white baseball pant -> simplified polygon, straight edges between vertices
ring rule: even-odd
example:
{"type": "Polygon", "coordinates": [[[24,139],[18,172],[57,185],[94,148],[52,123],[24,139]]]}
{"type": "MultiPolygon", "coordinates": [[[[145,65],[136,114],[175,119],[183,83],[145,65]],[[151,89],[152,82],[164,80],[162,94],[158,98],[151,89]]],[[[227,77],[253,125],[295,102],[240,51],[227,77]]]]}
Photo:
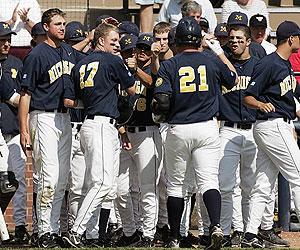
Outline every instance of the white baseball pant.
{"type": "Polygon", "coordinates": [[[237,168],[240,167],[240,183],[242,199],[242,210],[244,225],[246,225],[246,221],[248,217],[249,211],[250,193],[254,183],[254,177],[256,166],[256,160],[257,148],[253,136],[252,129],[246,130],[224,126],[221,124],[220,132],[221,146],[221,156],[219,173],[220,189],[222,201],[221,216],[220,223],[225,235],[230,235],[233,211],[233,199],[232,199],[234,188],[236,184],[236,176],[237,168]]]}
{"type": "Polygon", "coordinates": [[[219,167],[220,145],[219,131],[217,121],[218,120],[214,119],[213,120],[190,124],[186,124],[170,125],[167,133],[166,142],[166,157],[167,169],[166,167],[168,183],[167,184],[167,190],[168,196],[183,198],[186,196],[188,189],[188,184],[192,181],[186,173],[193,167],[195,172],[196,181],[199,192],[202,194],[211,189],[219,190],[218,171],[219,167]]]}
{"type": "Polygon", "coordinates": [[[86,171],[86,175],[92,180],[87,193],[78,212],[72,228],[72,231],[82,235],[86,229],[88,223],[95,211],[100,207],[102,202],[104,201],[108,202],[107,197],[113,188],[115,182],[116,184],[116,176],[115,172],[119,165],[119,154],[120,144],[118,136],[118,132],[114,125],[110,123],[111,117],[95,116],[94,119],[85,119],[81,128],[80,137],[81,147],[85,157],[86,171]]]}
{"type": "Polygon", "coordinates": [[[20,142],[20,135],[11,135],[3,135],[5,139],[7,146],[9,150],[8,161],[8,170],[13,171],[19,183],[19,186],[12,200],[13,204],[13,215],[14,221],[16,226],[26,225],[26,206],[27,198],[26,181],[25,177],[26,161],[26,157],[21,147],[20,142]]]}
{"type": "Polygon", "coordinates": [[[30,112],[30,129],[31,139],[33,146],[33,150],[32,154],[38,177],[37,208],[38,225],[39,237],[46,233],[59,233],[59,221],[62,202],[64,196],[69,174],[70,166],[71,140],[71,127],[70,118],[68,113],[47,112],[37,110],[30,112]]]}
{"type": "Polygon", "coordinates": [[[296,141],[293,136],[293,125],[286,122],[281,118],[277,118],[264,121],[259,120],[255,124],[253,134],[258,147],[257,164],[257,168],[255,176],[255,184],[251,193],[250,210],[250,218],[246,228],[246,232],[257,234],[258,228],[261,222],[264,211],[269,198],[272,194],[279,171],[290,184],[292,192],[295,198],[295,205],[298,217],[299,217],[300,201],[300,151],[296,141]]]}
{"type": "MultiPolygon", "coordinates": [[[[72,140],[71,159],[70,180],[69,203],[69,223],[69,228],[72,228],[79,209],[81,205],[91,183],[91,179],[89,175],[86,170],[85,160],[84,155],[81,149],[80,140],[80,133],[77,128],[78,125],[82,125],[82,123],[76,123],[72,122],[72,140]]],[[[87,227],[86,234],[86,239],[94,239],[98,238],[98,226],[100,211],[100,207],[91,218],[87,227]]]]}
{"type": "Polygon", "coordinates": [[[1,132],[1,129],[0,131],[0,170],[1,172],[9,170],[8,169],[8,157],[9,151],[5,141],[1,132]]]}

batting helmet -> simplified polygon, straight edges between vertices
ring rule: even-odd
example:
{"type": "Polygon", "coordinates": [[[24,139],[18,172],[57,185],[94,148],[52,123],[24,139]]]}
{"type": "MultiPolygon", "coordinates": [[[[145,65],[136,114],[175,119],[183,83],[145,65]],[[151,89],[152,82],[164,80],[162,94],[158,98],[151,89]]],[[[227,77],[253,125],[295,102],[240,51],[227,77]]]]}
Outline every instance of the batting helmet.
{"type": "Polygon", "coordinates": [[[176,29],[175,40],[176,44],[179,45],[189,45],[200,46],[201,40],[201,29],[199,25],[196,20],[192,17],[185,17],[180,20],[176,29]]]}

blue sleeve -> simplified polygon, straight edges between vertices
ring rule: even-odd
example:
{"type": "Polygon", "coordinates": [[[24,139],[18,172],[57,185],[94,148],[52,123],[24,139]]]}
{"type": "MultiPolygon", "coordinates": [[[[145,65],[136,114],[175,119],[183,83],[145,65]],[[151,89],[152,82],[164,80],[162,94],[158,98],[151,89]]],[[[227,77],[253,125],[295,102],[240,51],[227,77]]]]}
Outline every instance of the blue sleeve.
{"type": "Polygon", "coordinates": [[[154,93],[166,93],[171,95],[173,91],[172,90],[171,81],[171,77],[169,73],[172,72],[170,65],[167,63],[170,63],[166,61],[166,62],[161,63],[159,70],[157,74],[157,78],[155,84],[154,93]]]}
{"type": "Polygon", "coordinates": [[[224,85],[227,89],[230,89],[234,87],[235,85],[236,76],[235,72],[231,71],[226,64],[221,61],[217,56],[215,62],[215,63],[217,66],[220,73],[220,84],[224,85]]]}
{"type": "Polygon", "coordinates": [[[256,65],[254,68],[251,78],[251,80],[245,92],[245,96],[252,96],[258,98],[267,87],[270,82],[270,78],[272,77],[272,66],[264,60],[260,60],[256,65]]]}
{"type": "Polygon", "coordinates": [[[38,58],[35,54],[30,54],[25,58],[22,71],[21,88],[22,89],[27,89],[32,92],[35,90],[37,80],[39,79],[41,73],[42,67],[42,66],[39,59],[38,58]]]}
{"type": "Polygon", "coordinates": [[[117,82],[119,82],[121,86],[122,91],[131,87],[135,84],[135,79],[134,77],[128,70],[125,66],[122,60],[118,56],[114,56],[114,62],[115,63],[111,64],[111,72],[113,79],[117,80],[117,82]]]}

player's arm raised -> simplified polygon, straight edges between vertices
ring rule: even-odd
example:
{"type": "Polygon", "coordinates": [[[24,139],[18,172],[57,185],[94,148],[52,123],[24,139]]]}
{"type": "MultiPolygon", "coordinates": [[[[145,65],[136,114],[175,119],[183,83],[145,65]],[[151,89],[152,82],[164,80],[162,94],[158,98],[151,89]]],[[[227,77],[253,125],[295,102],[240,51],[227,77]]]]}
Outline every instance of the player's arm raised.
{"type": "Polygon", "coordinates": [[[211,50],[216,54],[223,63],[227,65],[227,66],[231,71],[235,73],[236,77],[235,82],[237,85],[238,81],[238,75],[235,68],[231,62],[228,59],[225,55],[223,49],[222,49],[219,41],[214,38],[208,38],[207,35],[204,38],[206,43],[211,50]]]}

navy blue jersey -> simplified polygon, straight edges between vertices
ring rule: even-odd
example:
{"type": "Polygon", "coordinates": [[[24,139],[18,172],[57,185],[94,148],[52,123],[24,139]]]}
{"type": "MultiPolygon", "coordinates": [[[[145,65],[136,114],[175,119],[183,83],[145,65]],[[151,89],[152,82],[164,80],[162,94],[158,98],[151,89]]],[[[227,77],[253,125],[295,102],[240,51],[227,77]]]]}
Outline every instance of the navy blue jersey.
{"type": "Polygon", "coordinates": [[[251,81],[246,91],[245,95],[253,96],[258,100],[265,103],[272,103],[275,108],[275,112],[265,113],[258,111],[257,114],[257,119],[280,118],[295,119],[295,107],[294,96],[293,91],[295,90],[297,83],[289,61],[283,59],[275,52],[261,59],[255,67],[254,70],[251,81]]]}
{"type": "MultiPolygon", "coordinates": [[[[5,74],[5,76],[3,80],[3,84],[7,84],[11,86],[18,92],[20,91],[20,79],[22,67],[23,65],[21,60],[13,56],[9,55],[8,58],[3,61],[2,62],[2,66],[4,70],[5,74]]],[[[1,120],[0,118],[1,124],[2,134],[15,134],[13,135],[19,134],[19,125],[18,118],[17,113],[18,115],[18,109],[15,107],[7,103],[3,102],[2,104],[1,102],[1,120]]]]}
{"type": "MultiPolygon", "coordinates": [[[[259,43],[252,41],[249,46],[249,52],[252,58],[253,57],[262,58],[267,55],[265,49],[259,43]]],[[[229,57],[233,56],[232,55],[230,48],[226,45],[222,47],[226,56],[229,57]]]]}
{"type": "Polygon", "coordinates": [[[229,70],[227,66],[218,59],[212,57],[208,57],[206,52],[183,52],[168,60],[162,63],[158,72],[158,77],[156,83],[155,93],[167,93],[171,95],[171,104],[168,123],[173,124],[187,124],[210,120],[218,114],[219,110],[219,92],[220,84],[223,83],[229,88],[233,87],[235,82],[235,74],[229,70]]]}
{"type": "Polygon", "coordinates": [[[247,106],[243,104],[244,93],[247,88],[250,81],[255,66],[259,60],[258,58],[254,57],[250,57],[249,59],[241,61],[232,59],[230,60],[234,66],[237,72],[238,76],[238,84],[231,89],[227,89],[226,87],[222,85],[222,95],[220,98],[220,111],[219,120],[225,120],[235,122],[255,122],[256,118],[256,110],[248,108],[247,106]]]}
{"type": "MultiPolygon", "coordinates": [[[[135,108],[132,117],[127,125],[130,126],[150,126],[155,125],[152,118],[152,114],[151,103],[153,98],[154,88],[147,88],[142,84],[140,80],[136,80],[135,82],[136,88],[136,94],[132,97],[135,101],[135,108]]],[[[151,75],[151,69],[149,65],[148,67],[144,68],[143,69],[144,72],[150,75],[151,75]]]]}
{"type": "Polygon", "coordinates": [[[73,78],[75,85],[73,91],[71,85],[69,91],[65,95],[66,98],[73,99],[77,97],[83,101],[86,113],[86,115],[99,115],[117,118],[119,114],[117,107],[117,103],[119,92],[119,85],[122,89],[126,89],[134,85],[135,79],[126,68],[122,60],[118,56],[108,53],[99,51],[95,51],[83,59],[75,66],[74,71],[73,78]]]}
{"type": "Polygon", "coordinates": [[[72,69],[75,65],[76,61],[78,58],[78,52],[68,45],[63,42],[60,47],[54,48],[46,43],[41,43],[33,49],[25,59],[22,76],[21,87],[23,89],[29,90],[31,93],[31,97],[30,110],[37,110],[58,109],[63,107],[63,103],[64,85],[69,84],[70,80],[70,76],[72,69]]]}

